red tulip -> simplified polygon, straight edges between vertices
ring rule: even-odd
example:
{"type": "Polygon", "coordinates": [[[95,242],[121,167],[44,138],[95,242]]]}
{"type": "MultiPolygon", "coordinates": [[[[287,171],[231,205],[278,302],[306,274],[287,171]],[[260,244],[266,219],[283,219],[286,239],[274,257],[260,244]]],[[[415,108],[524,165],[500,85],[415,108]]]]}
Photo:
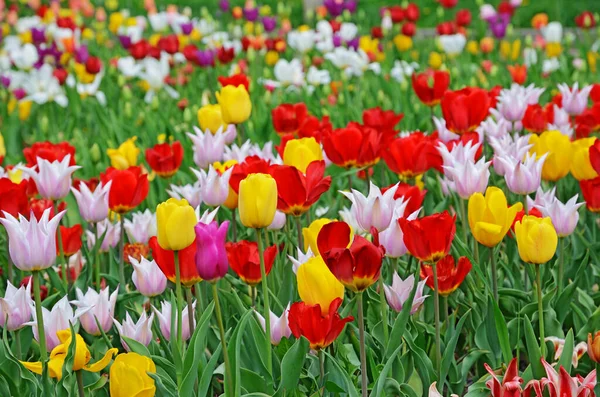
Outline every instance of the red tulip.
{"type": "Polygon", "coordinates": [[[23,149],[23,153],[28,167],[32,167],[37,164],[37,158],[48,160],[49,162],[62,161],[66,155],[71,155],[69,165],[71,166],[75,165],[75,148],[67,142],[62,142],[55,144],[48,141],[36,142],[30,147],[23,149]]]}
{"type": "Polygon", "coordinates": [[[553,121],[553,106],[551,105],[545,108],[538,104],[534,104],[528,106],[525,112],[522,120],[523,128],[528,131],[535,133],[540,134],[547,130],[547,125],[553,121]]]}
{"type": "Polygon", "coordinates": [[[327,130],[323,132],[322,140],[323,148],[328,158],[335,164],[341,167],[349,168],[354,167],[366,167],[376,164],[379,160],[381,145],[381,135],[374,129],[356,124],[352,124],[347,127],[333,130],[327,130]]]}
{"type": "Polygon", "coordinates": [[[456,6],[458,2],[458,0],[438,0],[439,4],[443,7],[448,9],[452,8],[456,6]]]}
{"type": "MultiPolygon", "coordinates": [[[[467,257],[460,257],[457,265],[455,265],[455,258],[451,255],[447,255],[436,263],[437,276],[438,280],[438,291],[441,296],[445,296],[449,295],[457,289],[463,281],[473,266],[467,257]]],[[[432,290],[434,287],[434,282],[432,266],[425,264],[421,264],[421,279],[426,279],[426,283],[432,290]]]]}
{"type": "Polygon", "coordinates": [[[498,14],[508,14],[511,16],[515,13],[515,9],[508,0],[502,0],[498,6],[497,11],[498,14]]]}
{"type": "Polygon", "coordinates": [[[293,334],[297,338],[304,336],[310,343],[311,349],[316,350],[322,349],[328,346],[338,337],[345,327],[345,324],[355,319],[351,316],[342,319],[338,313],[338,309],[342,302],[342,298],[337,298],[330,303],[328,315],[323,316],[320,305],[309,306],[303,302],[297,302],[292,305],[288,313],[289,326],[293,334]]]}
{"type": "Polygon", "coordinates": [[[53,71],[53,75],[58,81],[60,85],[64,85],[68,76],[68,72],[66,69],[60,68],[58,68],[53,71]]]}
{"type": "Polygon", "coordinates": [[[362,119],[365,126],[378,130],[384,137],[384,143],[395,137],[396,133],[395,129],[398,123],[400,123],[404,116],[403,112],[397,114],[392,110],[388,110],[384,111],[379,107],[368,109],[363,111],[362,119]]]}
{"type": "Polygon", "coordinates": [[[441,106],[444,119],[445,119],[447,128],[454,133],[461,134],[475,130],[479,125],[488,115],[490,106],[490,100],[487,91],[479,88],[474,88],[468,87],[457,91],[447,91],[441,101],[441,106]]]}
{"type": "MultiPolygon", "coordinates": [[[[257,243],[244,240],[235,243],[229,242],[225,244],[229,264],[235,273],[246,283],[251,286],[255,286],[261,282],[260,258],[257,243]]],[[[274,245],[264,249],[264,255],[265,269],[267,276],[271,270],[278,251],[278,247],[274,245]]]]}
{"type": "Polygon", "coordinates": [[[281,104],[271,110],[272,121],[276,132],[279,134],[283,134],[287,133],[296,134],[303,123],[308,114],[307,106],[303,103],[297,103],[295,104],[281,104]]]}
{"type": "Polygon", "coordinates": [[[231,174],[229,182],[230,186],[237,194],[239,190],[239,186],[240,182],[244,179],[250,174],[256,173],[269,174],[271,173],[271,166],[270,161],[265,160],[257,156],[250,156],[245,159],[243,163],[236,164],[231,174]]]}
{"type": "MultiPolygon", "coordinates": [[[[59,230],[61,235],[62,241],[63,252],[66,257],[70,257],[76,253],[81,249],[82,244],[82,240],[83,230],[80,224],[77,224],[71,227],[66,227],[61,225],[59,230]]],[[[59,252],[58,237],[56,239],[56,245],[57,253],[59,252]]]]}
{"type": "Polygon", "coordinates": [[[109,195],[109,207],[112,211],[123,214],[138,206],[147,196],[149,191],[149,184],[147,174],[143,173],[141,167],[137,166],[132,166],[125,170],[120,170],[110,167],[103,173],[99,176],[104,186],[110,181],[113,181],[111,187],[109,195]]]}
{"type": "Polygon", "coordinates": [[[589,211],[594,212],[600,212],[600,177],[596,177],[596,178],[588,180],[583,180],[579,181],[581,190],[587,207],[589,211]]]}
{"type": "Polygon", "coordinates": [[[379,245],[377,239],[377,234],[375,230],[374,237],[375,243],[372,243],[363,237],[356,235],[353,241],[349,241],[352,233],[350,226],[344,222],[332,222],[323,226],[318,235],[317,240],[318,249],[324,261],[334,276],[348,288],[355,292],[363,291],[379,279],[383,257],[385,252],[384,248],[379,245]]]}
{"type": "Polygon", "coordinates": [[[384,37],[382,29],[380,26],[376,26],[371,29],[371,36],[376,39],[381,39],[384,37]]]}
{"type": "Polygon", "coordinates": [[[94,192],[96,188],[100,182],[99,179],[94,177],[87,180],[77,179],[73,179],[73,183],[72,185],[74,189],[80,190],[80,184],[84,184],[88,187],[91,192],[94,192]]]}
{"type": "Polygon", "coordinates": [[[311,161],[306,170],[306,175],[293,166],[283,165],[272,166],[271,173],[277,183],[278,203],[277,208],[281,211],[287,214],[298,216],[308,211],[313,204],[328,190],[331,184],[331,176],[324,177],[325,167],[325,161],[311,161]]]}
{"type": "Polygon", "coordinates": [[[412,22],[408,22],[404,23],[401,29],[401,33],[406,36],[411,37],[413,37],[416,33],[416,24],[412,22]]]}
{"type": "Polygon", "coordinates": [[[596,22],[595,17],[593,13],[589,11],[584,11],[575,17],[575,22],[577,26],[583,29],[587,29],[592,28],[596,26],[596,22]]]}
{"type": "Polygon", "coordinates": [[[462,27],[466,27],[471,24],[472,18],[471,12],[467,9],[462,9],[456,12],[455,21],[458,26],[462,27]]]}
{"type": "MultiPolygon", "coordinates": [[[[50,219],[54,217],[55,214],[53,201],[48,199],[32,199],[29,204],[30,210],[38,221],[40,220],[43,214],[46,209],[50,208],[50,219]]],[[[58,212],[63,211],[66,207],[66,202],[61,202],[58,206],[58,212]]]]}
{"type": "Polygon", "coordinates": [[[28,218],[30,214],[29,203],[27,193],[28,181],[22,181],[18,184],[14,183],[8,178],[0,178],[0,217],[4,217],[4,211],[16,218],[20,214],[28,218]]]}
{"type": "MultiPolygon", "coordinates": [[[[399,183],[394,196],[394,200],[398,200],[401,199],[407,202],[404,213],[404,218],[416,211],[422,206],[427,190],[421,190],[418,186],[414,186],[407,183],[399,183]]],[[[381,189],[382,195],[386,191],[395,186],[395,184],[385,187],[381,189]]]]}
{"type": "Polygon", "coordinates": [[[404,15],[406,19],[412,22],[416,22],[419,18],[420,14],[419,7],[414,3],[409,3],[407,7],[406,7],[404,11],[404,15]]]}
{"type": "MultiPolygon", "coordinates": [[[[31,283],[32,288],[31,289],[31,298],[35,300],[33,285],[34,287],[34,280],[32,276],[31,275],[23,278],[19,285],[19,287],[25,287],[29,284],[31,283]]],[[[40,288],[40,298],[42,301],[46,298],[48,294],[48,290],[47,286],[43,283],[41,283],[40,288]]]]}
{"type": "MultiPolygon", "coordinates": [[[[196,259],[195,261],[197,246],[195,239],[192,244],[182,250],[178,251],[178,258],[180,270],[180,278],[183,285],[190,287],[194,284],[202,280],[197,271],[196,266],[196,259]]],[[[174,251],[162,249],[158,243],[157,237],[154,236],[149,239],[149,245],[153,258],[163,273],[171,282],[175,283],[176,277],[174,259],[174,251]]]]}
{"type": "Polygon", "coordinates": [[[189,44],[183,47],[182,53],[188,62],[192,62],[194,64],[198,64],[198,59],[197,55],[198,49],[196,45],[192,44],[189,44]]]}
{"type": "Polygon", "coordinates": [[[527,67],[524,65],[508,65],[507,68],[509,72],[514,83],[521,85],[525,83],[527,76],[527,67]]]}
{"type": "MultiPolygon", "coordinates": [[[[449,150],[452,150],[456,145],[461,144],[465,145],[470,142],[473,146],[479,143],[479,134],[474,131],[473,132],[469,132],[462,135],[457,139],[452,140],[447,142],[446,145],[449,150]]],[[[483,151],[483,145],[480,145],[475,154],[474,160],[478,160],[481,156],[483,151]]]]}
{"type": "Polygon", "coordinates": [[[152,148],[146,149],[146,159],[151,169],[157,173],[160,177],[167,178],[173,176],[178,170],[181,165],[183,158],[183,149],[181,144],[179,141],[175,141],[171,146],[167,143],[157,144],[152,148]]]}
{"type": "Polygon", "coordinates": [[[488,90],[488,94],[490,101],[490,108],[496,108],[497,103],[497,99],[503,89],[502,85],[497,85],[488,90]]]}
{"type": "Polygon", "coordinates": [[[388,7],[392,21],[394,24],[401,23],[404,19],[405,17],[404,10],[401,6],[397,5],[393,6],[388,7]]]}
{"type": "Polygon", "coordinates": [[[151,47],[149,43],[145,40],[143,39],[139,41],[131,45],[132,46],[128,49],[131,55],[134,59],[139,60],[144,59],[149,54],[151,47]]]}
{"type": "Polygon", "coordinates": [[[600,102],[600,83],[595,83],[595,85],[594,83],[591,92],[590,90],[589,98],[595,103],[600,102]]]}
{"type": "Polygon", "coordinates": [[[172,55],[178,52],[179,48],[179,40],[176,34],[170,34],[159,39],[157,45],[158,49],[172,55]]]}
{"type": "Polygon", "coordinates": [[[237,87],[243,85],[246,89],[246,91],[249,91],[249,86],[250,82],[248,78],[244,73],[238,73],[230,76],[218,76],[218,80],[221,86],[224,87],[230,85],[237,87]]]}
{"type": "Polygon", "coordinates": [[[594,105],[586,110],[581,114],[575,117],[576,133],[576,138],[583,138],[588,137],[591,133],[595,132],[600,131],[600,103],[594,103],[594,105]]]}
{"type": "Polygon", "coordinates": [[[423,73],[414,73],[411,77],[413,89],[421,102],[428,106],[434,106],[439,104],[447,89],[450,83],[450,76],[448,72],[444,71],[435,71],[429,70],[423,73]]]}
{"type": "Polygon", "coordinates": [[[456,217],[451,215],[446,211],[427,216],[410,221],[403,218],[398,220],[400,226],[404,234],[403,240],[410,254],[423,262],[434,263],[438,261],[448,254],[455,234],[456,228],[455,223],[456,217]]]}
{"type": "Polygon", "coordinates": [[[217,51],[217,58],[221,64],[225,64],[229,63],[233,60],[235,56],[235,52],[233,47],[227,49],[223,47],[220,47],[217,51]]]}
{"type": "Polygon", "coordinates": [[[589,149],[589,154],[590,162],[595,171],[600,174],[600,140],[596,139],[593,144],[589,149]]]}
{"type": "Polygon", "coordinates": [[[450,35],[456,33],[456,26],[453,22],[449,21],[445,21],[437,25],[436,30],[439,36],[440,35],[450,35]]]}
{"type": "Polygon", "coordinates": [[[102,65],[102,64],[101,60],[97,57],[90,56],[87,60],[85,66],[87,74],[88,73],[93,75],[97,74],[101,71],[102,65]]]}
{"type": "Polygon", "coordinates": [[[382,156],[389,169],[404,178],[413,178],[424,173],[431,168],[441,170],[442,164],[442,158],[438,151],[437,146],[438,140],[436,135],[425,135],[420,132],[414,132],[405,137],[395,138],[383,151],[382,156]]]}

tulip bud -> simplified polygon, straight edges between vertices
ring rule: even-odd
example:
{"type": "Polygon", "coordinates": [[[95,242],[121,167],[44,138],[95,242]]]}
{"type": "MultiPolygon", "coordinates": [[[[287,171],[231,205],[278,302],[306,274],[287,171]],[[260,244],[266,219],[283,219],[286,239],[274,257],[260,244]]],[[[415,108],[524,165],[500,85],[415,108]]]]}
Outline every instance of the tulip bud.
{"type": "Polygon", "coordinates": [[[49,120],[47,116],[45,115],[43,115],[40,120],[40,122],[39,127],[42,132],[47,133],[48,131],[49,124],[49,120]]]}
{"type": "MultiPolygon", "coordinates": [[[[121,94],[122,98],[126,100],[130,100],[132,97],[132,92],[129,86],[124,86],[121,94]]],[[[121,77],[120,75],[119,77],[121,77]]]]}
{"type": "Polygon", "coordinates": [[[189,123],[191,122],[193,117],[192,114],[192,113],[189,108],[185,108],[183,114],[183,118],[184,122],[189,123]]]}
{"type": "Polygon", "coordinates": [[[132,107],[130,102],[126,102],[125,105],[124,109],[124,113],[127,118],[131,118],[132,116],[132,107]]]}
{"type": "Polygon", "coordinates": [[[160,105],[160,101],[157,95],[152,98],[151,105],[151,109],[156,111],[157,110],[159,109],[160,105]]]}
{"type": "Polygon", "coordinates": [[[193,243],[195,238],[194,227],[197,222],[195,211],[188,203],[185,199],[178,200],[171,198],[157,206],[156,214],[157,218],[157,235],[159,244],[163,249],[176,251],[181,250],[189,246],[193,243]]]}
{"type": "Polygon", "coordinates": [[[91,158],[94,163],[98,163],[100,161],[101,157],[101,151],[97,143],[94,143],[90,149],[89,152],[91,158]]]}
{"type": "Polygon", "coordinates": [[[319,256],[310,259],[299,267],[297,272],[298,292],[302,301],[309,305],[320,305],[321,309],[323,315],[327,315],[331,302],[337,298],[343,299],[344,295],[344,286],[331,272],[321,257],[319,256]]]}
{"type": "Polygon", "coordinates": [[[588,355],[590,359],[596,363],[600,363],[600,331],[597,331],[592,337],[592,333],[588,333],[587,350],[588,355]]]}
{"type": "Polygon", "coordinates": [[[555,254],[558,241],[558,237],[555,229],[549,217],[542,218],[526,215],[521,221],[516,223],[515,227],[515,231],[519,255],[524,262],[536,264],[543,264],[549,261],[555,254]]]}
{"type": "Polygon", "coordinates": [[[264,228],[270,225],[274,219],[277,206],[277,185],[275,179],[266,174],[251,174],[240,182],[238,203],[240,219],[244,226],[254,228],[264,228]]]}

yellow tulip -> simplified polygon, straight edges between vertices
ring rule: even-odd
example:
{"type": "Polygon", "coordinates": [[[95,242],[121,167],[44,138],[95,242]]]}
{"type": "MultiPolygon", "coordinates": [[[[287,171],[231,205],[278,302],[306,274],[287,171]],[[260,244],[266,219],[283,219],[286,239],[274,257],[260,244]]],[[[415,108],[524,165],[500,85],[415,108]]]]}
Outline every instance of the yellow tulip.
{"type": "Polygon", "coordinates": [[[437,52],[431,52],[429,56],[429,61],[428,59],[429,66],[433,69],[437,70],[438,68],[439,70],[442,65],[442,61],[443,63],[442,56],[437,52]]]}
{"type": "Polygon", "coordinates": [[[283,161],[285,165],[293,166],[305,174],[309,164],[314,161],[323,160],[323,154],[320,146],[316,139],[312,137],[307,138],[293,139],[286,143],[283,155],[283,161]]]}
{"type": "Polygon", "coordinates": [[[477,55],[479,51],[479,44],[478,42],[474,40],[471,40],[467,43],[466,48],[467,52],[473,55],[477,55]]]}
{"type": "Polygon", "coordinates": [[[309,305],[314,305],[319,304],[323,315],[327,315],[331,303],[335,298],[344,298],[344,286],[331,272],[321,257],[317,256],[311,258],[297,269],[298,294],[303,302],[309,305]]]}
{"type": "Polygon", "coordinates": [[[110,393],[111,397],[152,397],[156,394],[156,389],[154,381],[147,373],[156,373],[156,368],[154,363],[150,358],[131,352],[127,353],[119,354],[114,361],[110,369],[110,393]]]}
{"type": "Polygon", "coordinates": [[[535,264],[542,264],[548,262],[554,255],[556,251],[558,241],[558,237],[555,229],[549,217],[541,218],[526,215],[521,221],[516,223],[515,228],[515,233],[520,257],[525,262],[535,264]]]}
{"type": "MultiPolygon", "coordinates": [[[[78,334],[76,334],[76,343],[72,371],[84,370],[90,372],[98,372],[108,366],[113,356],[118,353],[118,348],[112,348],[108,350],[102,359],[90,365],[87,365],[91,359],[91,354],[83,338],[78,334]]],[[[52,350],[48,364],[48,372],[51,377],[60,380],[62,376],[62,368],[67,355],[72,338],[70,329],[57,331],[57,337],[61,343],[52,350]]],[[[29,370],[37,374],[42,374],[42,362],[25,362],[21,361],[22,365],[29,370]]]]}
{"type": "Polygon", "coordinates": [[[279,55],[277,51],[271,50],[267,52],[265,56],[265,63],[269,66],[273,66],[277,63],[279,59],[279,55]]]}
{"type": "Polygon", "coordinates": [[[107,154],[111,161],[111,166],[119,170],[124,170],[132,166],[136,166],[138,162],[138,158],[140,150],[135,144],[137,137],[135,136],[130,138],[124,142],[116,149],[108,149],[107,154]]]}
{"type": "Polygon", "coordinates": [[[530,149],[530,153],[535,153],[538,159],[546,153],[548,154],[542,169],[542,179],[550,181],[556,181],[568,174],[573,157],[573,149],[570,139],[559,131],[554,130],[545,132],[540,135],[532,134],[528,142],[534,146],[530,149]]]}
{"type": "Polygon", "coordinates": [[[595,74],[597,70],[597,62],[598,54],[594,52],[590,51],[588,51],[586,55],[588,64],[590,71],[591,72],[595,74]]]}
{"type": "MultiPolygon", "coordinates": [[[[237,208],[238,204],[238,194],[229,186],[228,196],[223,205],[229,209],[233,210],[233,209],[237,208]]],[[[221,174],[238,163],[237,161],[232,159],[227,161],[223,163],[219,162],[212,163],[213,168],[220,174],[221,174]]]]}
{"type": "Polygon", "coordinates": [[[241,222],[244,226],[257,229],[269,226],[273,221],[277,207],[278,196],[276,180],[269,175],[258,173],[249,175],[239,183],[238,204],[240,218],[241,222]]]}
{"type": "Polygon", "coordinates": [[[0,159],[3,159],[6,155],[6,153],[5,142],[2,134],[0,132],[0,159]]]}
{"type": "Polygon", "coordinates": [[[593,179],[598,177],[598,173],[595,171],[590,162],[589,151],[589,147],[593,145],[596,139],[594,136],[589,138],[584,138],[576,140],[572,142],[573,152],[573,158],[570,169],[571,174],[578,180],[593,179]]]}
{"type": "Polygon", "coordinates": [[[468,219],[470,228],[475,239],[480,243],[488,247],[492,247],[498,244],[504,237],[510,228],[516,215],[522,208],[522,203],[517,203],[508,208],[506,196],[502,190],[496,187],[488,187],[485,193],[485,196],[480,193],[473,194],[469,199],[468,204],[468,219]]]}
{"type": "Polygon", "coordinates": [[[557,57],[562,53],[562,47],[560,43],[547,43],[546,46],[546,55],[548,58],[552,58],[557,57]]]}
{"type": "Polygon", "coordinates": [[[119,12],[114,12],[116,13],[112,13],[109,17],[109,25],[108,29],[114,34],[116,34],[119,27],[123,24],[124,20],[124,15],[119,12]]]}
{"type": "Polygon", "coordinates": [[[400,34],[394,37],[393,42],[396,47],[398,51],[402,52],[410,50],[413,46],[413,42],[411,37],[400,34]]]}
{"type": "Polygon", "coordinates": [[[307,252],[309,246],[313,254],[318,255],[319,251],[317,245],[317,238],[319,233],[323,226],[329,223],[333,222],[333,220],[325,218],[321,218],[315,220],[310,224],[308,228],[303,228],[302,230],[304,245],[304,251],[307,252]]]}
{"type": "Polygon", "coordinates": [[[197,113],[198,122],[200,127],[203,131],[209,130],[213,134],[217,133],[217,132],[221,127],[223,132],[226,130],[227,126],[223,121],[221,110],[221,106],[217,104],[213,105],[206,105],[200,108],[197,113]]]}
{"type": "Polygon", "coordinates": [[[223,122],[227,124],[239,124],[245,122],[250,116],[252,109],[252,104],[248,93],[245,87],[241,85],[237,87],[229,85],[222,88],[221,91],[216,93],[217,98],[220,105],[223,122]]]}
{"type": "Polygon", "coordinates": [[[521,51],[521,40],[517,39],[512,44],[511,58],[514,62],[519,56],[521,51]]]}
{"type": "Polygon", "coordinates": [[[189,246],[194,242],[195,236],[195,232],[194,227],[197,223],[197,218],[194,210],[185,199],[179,199],[171,198],[164,202],[158,205],[156,210],[157,226],[157,237],[159,245],[164,249],[176,251],[181,250],[189,246]]]}

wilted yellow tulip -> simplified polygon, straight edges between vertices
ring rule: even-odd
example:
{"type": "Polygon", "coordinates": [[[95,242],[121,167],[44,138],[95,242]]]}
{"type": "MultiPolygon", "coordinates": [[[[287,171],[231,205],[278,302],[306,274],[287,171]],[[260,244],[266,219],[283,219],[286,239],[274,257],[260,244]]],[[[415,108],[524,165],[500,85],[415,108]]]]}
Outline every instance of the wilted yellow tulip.
{"type": "Polygon", "coordinates": [[[241,222],[244,226],[257,229],[269,226],[273,221],[277,207],[278,196],[277,191],[277,185],[275,179],[267,174],[256,173],[248,175],[245,179],[240,182],[238,194],[238,207],[241,222]]]}
{"type": "Polygon", "coordinates": [[[248,93],[246,89],[243,85],[236,87],[229,85],[222,88],[221,91],[216,93],[219,104],[221,107],[221,112],[224,123],[231,124],[239,124],[245,122],[250,116],[252,109],[252,104],[248,93]]]}
{"type": "Polygon", "coordinates": [[[339,298],[343,299],[344,295],[344,286],[331,272],[321,257],[317,256],[311,258],[297,269],[298,294],[303,302],[309,305],[314,305],[319,304],[323,315],[327,315],[331,303],[334,299],[339,298]]]}
{"type": "Polygon", "coordinates": [[[283,161],[285,165],[293,166],[305,174],[309,164],[314,161],[323,160],[322,149],[316,139],[312,137],[307,138],[293,139],[286,143],[283,155],[283,161]]]}
{"type": "Polygon", "coordinates": [[[304,246],[304,251],[307,253],[309,246],[313,254],[318,255],[319,253],[317,245],[317,238],[319,233],[323,226],[327,224],[332,222],[333,220],[325,218],[321,218],[315,220],[310,224],[308,228],[303,228],[302,230],[304,246]]]}
{"type": "Polygon", "coordinates": [[[508,208],[506,196],[502,190],[496,187],[488,187],[485,193],[485,196],[480,193],[475,193],[469,198],[468,205],[468,219],[470,228],[475,239],[480,243],[488,247],[492,247],[498,244],[505,236],[512,224],[518,211],[522,210],[522,203],[517,203],[508,208]]]}
{"type": "Polygon", "coordinates": [[[150,358],[131,352],[127,353],[119,354],[114,361],[110,369],[110,397],[153,397],[156,392],[155,381],[146,373],[156,373],[156,368],[154,363],[150,358]]]}
{"type": "Polygon", "coordinates": [[[194,242],[195,236],[195,232],[194,227],[197,223],[197,218],[194,210],[184,198],[179,200],[171,198],[164,202],[158,205],[156,210],[157,226],[157,237],[160,247],[166,250],[179,251],[189,246],[194,242]]]}
{"type": "MultiPolygon", "coordinates": [[[[93,364],[87,365],[91,359],[91,354],[83,338],[78,334],[76,334],[76,346],[73,361],[72,371],[84,370],[90,372],[98,372],[105,368],[110,362],[113,356],[118,353],[118,348],[112,348],[107,351],[103,358],[93,364]]],[[[48,372],[51,377],[60,380],[62,376],[62,368],[67,355],[72,338],[70,329],[57,331],[57,337],[61,343],[55,347],[50,354],[50,358],[48,364],[48,372]]],[[[21,361],[22,365],[29,370],[40,375],[42,374],[42,362],[25,362],[21,361]]]]}
{"type": "Polygon", "coordinates": [[[520,257],[525,262],[535,264],[543,264],[549,261],[554,255],[556,251],[558,241],[558,237],[555,229],[549,217],[541,218],[527,215],[520,221],[515,224],[515,233],[520,257]]]}
{"type": "Polygon", "coordinates": [[[572,142],[573,152],[573,160],[570,169],[571,174],[578,180],[595,179],[599,174],[595,171],[590,162],[589,149],[594,143],[596,139],[594,136],[589,138],[584,138],[576,140],[572,142]]]}
{"type": "Polygon", "coordinates": [[[124,170],[132,166],[136,166],[138,162],[138,157],[141,150],[134,144],[138,137],[134,136],[135,137],[130,138],[124,142],[116,149],[108,149],[107,154],[111,161],[111,166],[119,170],[124,170]]]}
{"type": "Polygon", "coordinates": [[[545,132],[540,135],[532,134],[528,142],[534,146],[530,149],[530,153],[535,153],[538,159],[546,153],[549,153],[543,165],[542,172],[542,179],[550,181],[556,181],[569,173],[573,156],[573,148],[570,139],[559,131],[554,130],[545,132]]]}
{"type": "Polygon", "coordinates": [[[224,132],[228,125],[223,122],[221,110],[221,106],[217,104],[213,105],[206,105],[200,108],[197,113],[197,117],[200,128],[204,131],[208,130],[214,135],[221,127],[224,132]]]}

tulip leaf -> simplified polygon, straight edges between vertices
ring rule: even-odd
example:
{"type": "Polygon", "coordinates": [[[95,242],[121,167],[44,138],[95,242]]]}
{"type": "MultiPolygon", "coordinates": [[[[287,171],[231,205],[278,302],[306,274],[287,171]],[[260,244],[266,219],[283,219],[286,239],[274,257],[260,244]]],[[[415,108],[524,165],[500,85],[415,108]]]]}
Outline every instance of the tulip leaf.
{"type": "Polygon", "coordinates": [[[309,345],[308,339],[302,337],[298,339],[286,353],[283,358],[281,364],[281,379],[278,390],[276,395],[283,395],[287,392],[297,388],[299,379],[302,371],[309,345]]]}
{"type": "Polygon", "coordinates": [[[198,374],[198,367],[200,363],[200,359],[196,356],[204,354],[204,350],[206,335],[214,308],[214,302],[211,302],[198,321],[196,328],[188,346],[185,356],[183,370],[183,380],[180,386],[179,395],[193,395],[193,391],[198,374]]]}
{"type": "MultiPolygon", "coordinates": [[[[410,333],[406,333],[404,339],[408,345],[410,351],[414,358],[417,371],[422,381],[422,385],[431,385],[431,375],[435,376],[435,372],[431,361],[424,350],[417,346],[410,333]]],[[[428,388],[424,388],[423,392],[424,396],[428,388]]]]}
{"type": "Polygon", "coordinates": [[[438,387],[443,388],[444,383],[452,362],[454,358],[454,354],[460,333],[464,324],[466,320],[470,314],[470,310],[463,314],[456,327],[449,341],[448,341],[444,350],[441,366],[441,371],[439,379],[438,387]]]}
{"type": "Polygon", "coordinates": [[[399,345],[396,349],[387,359],[387,362],[381,372],[380,372],[374,387],[370,395],[372,397],[377,397],[381,395],[383,391],[386,381],[389,372],[394,364],[396,356],[398,355],[403,345],[399,345]]]}
{"type": "Polygon", "coordinates": [[[254,310],[249,309],[242,317],[232,334],[229,340],[233,342],[228,348],[231,361],[231,367],[235,374],[233,374],[234,386],[234,395],[241,395],[241,377],[240,352],[246,326],[254,310]]]}
{"type": "Polygon", "coordinates": [[[414,277],[414,281],[412,289],[408,299],[405,301],[401,311],[395,321],[389,336],[389,341],[385,353],[385,357],[389,358],[401,343],[409,319],[413,301],[415,296],[420,277],[418,275],[414,277]]]}
{"type": "Polygon", "coordinates": [[[220,343],[215,350],[211,358],[204,369],[201,377],[198,384],[198,391],[197,396],[209,396],[209,389],[212,377],[221,357],[222,347],[220,343]]]}
{"type": "Polygon", "coordinates": [[[151,358],[152,356],[147,347],[141,343],[129,337],[128,337],[121,335],[121,337],[125,342],[129,348],[131,352],[132,352],[151,358]]]}
{"type": "Polygon", "coordinates": [[[341,375],[346,384],[345,389],[350,397],[359,397],[359,393],[357,391],[356,387],[353,382],[348,373],[341,367],[336,358],[332,356],[323,350],[323,354],[325,354],[325,358],[328,364],[332,364],[337,373],[341,375]]]}
{"type": "Polygon", "coordinates": [[[539,344],[534,332],[531,322],[525,314],[523,321],[527,352],[533,373],[535,379],[540,379],[545,376],[545,372],[542,364],[541,363],[541,352],[539,344]]]}
{"type": "Polygon", "coordinates": [[[501,348],[503,357],[504,363],[508,364],[511,360],[513,356],[508,333],[507,323],[497,303],[494,299],[490,297],[490,301],[493,306],[494,314],[495,325],[498,336],[499,343],[501,348]]]}
{"type": "Polygon", "coordinates": [[[154,379],[156,388],[156,395],[160,396],[169,397],[176,397],[175,391],[177,387],[171,387],[171,385],[167,386],[163,383],[163,379],[167,380],[157,373],[153,373],[147,372],[147,375],[154,379]]]}
{"type": "Polygon", "coordinates": [[[11,372],[10,373],[14,376],[7,376],[6,379],[11,381],[9,385],[14,385],[14,390],[10,395],[37,395],[36,391],[41,386],[36,377],[33,373],[26,369],[22,365],[12,352],[8,343],[8,337],[6,326],[3,330],[2,345],[4,356],[8,361],[2,363],[1,368],[11,372]],[[18,384],[12,382],[15,378],[19,380],[18,384]],[[9,367],[14,367],[15,371],[10,370],[9,367]]]}
{"type": "Polygon", "coordinates": [[[569,374],[571,370],[572,361],[574,346],[574,341],[573,330],[570,328],[565,339],[562,353],[558,361],[558,367],[563,366],[569,374]]]}

